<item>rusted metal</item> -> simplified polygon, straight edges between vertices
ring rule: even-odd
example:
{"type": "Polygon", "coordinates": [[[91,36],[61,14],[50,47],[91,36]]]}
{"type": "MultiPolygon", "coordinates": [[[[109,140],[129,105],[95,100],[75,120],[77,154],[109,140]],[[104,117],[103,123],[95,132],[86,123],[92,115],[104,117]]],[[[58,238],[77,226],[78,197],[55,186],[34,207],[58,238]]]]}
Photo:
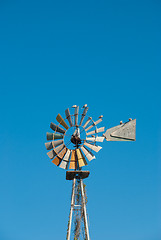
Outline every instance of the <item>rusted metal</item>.
{"type": "Polygon", "coordinates": [[[77,169],[77,163],[76,159],[75,150],[72,150],[71,156],[69,169],[77,169]]]}
{"type": "Polygon", "coordinates": [[[58,114],[56,118],[56,119],[64,128],[68,130],[70,128],[68,126],[60,114],[58,114]]]}
{"type": "Polygon", "coordinates": [[[67,171],[66,174],[66,180],[73,180],[74,178],[79,179],[83,179],[88,177],[90,173],[89,171],[82,171],[76,170],[78,171],[67,171]]]}
{"type": "Polygon", "coordinates": [[[55,148],[54,149],[54,150],[57,154],[65,147],[64,143],[60,145],[55,148]]]}
{"type": "Polygon", "coordinates": [[[51,159],[53,159],[56,155],[57,157],[57,153],[53,150],[50,150],[52,151],[47,152],[48,157],[51,159]]]}
{"type": "Polygon", "coordinates": [[[65,147],[58,153],[58,157],[61,159],[63,159],[64,156],[67,150],[67,148],[65,147]]]}
{"type": "Polygon", "coordinates": [[[60,164],[61,160],[59,157],[55,157],[52,161],[52,163],[53,163],[57,166],[60,164]]]}
{"type": "Polygon", "coordinates": [[[55,124],[51,122],[50,127],[52,130],[57,132],[62,133],[64,134],[66,131],[60,127],[55,124]]]}
{"type": "Polygon", "coordinates": [[[59,167],[65,169],[67,169],[68,168],[69,160],[71,152],[71,150],[67,149],[67,151],[63,158],[63,159],[59,167]]]}

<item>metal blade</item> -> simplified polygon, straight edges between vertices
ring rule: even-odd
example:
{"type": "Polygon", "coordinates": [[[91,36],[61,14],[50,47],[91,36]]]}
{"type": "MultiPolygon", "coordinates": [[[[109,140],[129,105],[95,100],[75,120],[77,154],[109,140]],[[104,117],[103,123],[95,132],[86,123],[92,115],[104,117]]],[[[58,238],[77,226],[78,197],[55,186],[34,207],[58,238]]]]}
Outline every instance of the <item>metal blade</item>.
{"type": "Polygon", "coordinates": [[[87,132],[86,135],[89,135],[101,132],[104,132],[105,131],[105,127],[100,127],[102,128],[95,128],[97,129],[90,132],[87,132]]]}
{"type": "Polygon", "coordinates": [[[70,113],[69,108],[65,110],[65,114],[68,121],[71,127],[72,127],[73,123],[72,125],[72,121],[70,113]]]}
{"type": "Polygon", "coordinates": [[[65,147],[59,152],[58,156],[60,159],[64,159],[63,158],[66,152],[67,148],[65,147]]]}
{"type": "Polygon", "coordinates": [[[135,141],[136,139],[136,119],[135,119],[133,120],[132,120],[123,124],[116,126],[112,128],[108,129],[107,130],[103,135],[106,139],[108,141],[135,141]]]}
{"type": "Polygon", "coordinates": [[[45,143],[45,145],[47,149],[48,150],[49,150],[56,147],[57,146],[63,143],[63,140],[56,140],[58,141],[54,141],[45,143]]]}
{"type": "Polygon", "coordinates": [[[92,118],[93,117],[89,117],[83,126],[83,128],[85,128],[91,120],[92,118]]]}
{"type": "Polygon", "coordinates": [[[102,121],[103,120],[101,116],[94,124],[96,125],[102,121]]]}
{"type": "Polygon", "coordinates": [[[63,140],[58,140],[56,141],[52,141],[53,148],[57,147],[58,146],[63,143],[63,140]]]}
{"type": "Polygon", "coordinates": [[[46,134],[47,140],[53,140],[53,133],[51,133],[47,132],[46,134]]]}
{"type": "Polygon", "coordinates": [[[84,130],[87,131],[89,130],[96,125],[93,124],[91,125],[86,129],[84,130]]]}
{"type": "Polygon", "coordinates": [[[64,134],[66,131],[55,124],[51,122],[50,127],[52,130],[57,132],[62,133],[64,134]]]}
{"type": "Polygon", "coordinates": [[[60,151],[64,148],[64,144],[62,144],[60,145],[53,150],[50,151],[46,154],[50,157],[49,158],[53,159],[56,155],[57,156],[60,151]]]}
{"type": "Polygon", "coordinates": [[[59,165],[61,161],[62,160],[58,157],[56,157],[52,160],[52,164],[53,162],[56,166],[60,166],[59,165]]]}
{"type": "Polygon", "coordinates": [[[78,118],[79,106],[76,106],[75,109],[75,114],[74,112],[75,120],[75,126],[77,126],[78,122],[78,118]]]}
{"type": "Polygon", "coordinates": [[[87,137],[86,140],[89,141],[103,142],[104,141],[104,137],[87,137]]]}
{"type": "Polygon", "coordinates": [[[69,169],[77,169],[77,163],[75,155],[75,150],[72,150],[72,152],[71,156],[69,169]]]}
{"type": "Polygon", "coordinates": [[[95,157],[86,147],[82,146],[80,147],[83,152],[89,161],[93,160],[94,158],[95,160],[95,157]]]}
{"type": "Polygon", "coordinates": [[[71,151],[72,150],[68,149],[64,157],[63,158],[63,159],[59,167],[65,169],[67,169],[68,168],[69,160],[71,152],[71,151]]]}
{"type": "Polygon", "coordinates": [[[69,169],[73,169],[76,170],[77,168],[77,162],[75,161],[71,161],[70,164],[69,169]]]}
{"type": "Polygon", "coordinates": [[[98,120],[91,125],[86,129],[84,130],[87,131],[93,127],[95,126],[102,121],[102,118],[99,118],[98,120]]]}
{"type": "Polygon", "coordinates": [[[60,114],[58,114],[56,118],[56,119],[62,126],[68,130],[70,128],[68,126],[60,114]]]}
{"type": "Polygon", "coordinates": [[[105,127],[100,127],[102,128],[97,128],[96,131],[96,133],[103,132],[105,131],[105,127]]]}
{"type": "Polygon", "coordinates": [[[64,136],[60,134],[52,133],[47,132],[47,140],[52,140],[59,139],[63,139],[64,136]]]}
{"type": "Polygon", "coordinates": [[[102,147],[93,145],[89,143],[85,142],[84,145],[85,145],[96,152],[98,152],[101,148],[102,150],[102,147]]]}
{"type": "Polygon", "coordinates": [[[65,145],[63,144],[60,145],[53,150],[58,154],[62,149],[63,149],[65,145]]]}
{"type": "Polygon", "coordinates": [[[71,155],[71,151],[72,150],[68,149],[63,159],[63,160],[68,161],[69,161],[70,155],[71,155]]]}
{"type": "Polygon", "coordinates": [[[61,164],[59,166],[60,168],[67,169],[68,167],[69,162],[62,160],[61,164]]]}
{"type": "Polygon", "coordinates": [[[81,118],[79,126],[81,126],[85,117],[87,112],[89,108],[87,107],[85,107],[81,118]]]}
{"type": "Polygon", "coordinates": [[[87,165],[87,163],[80,149],[76,149],[76,153],[79,166],[79,167],[83,167],[83,166],[87,165]]]}
{"type": "Polygon", "coordinates": [[[48,142],[44,144],[46,145],[45,146],[47,150],[49,150],[53,148],[52,142],[48,142]]]}
{"type": "Polygon", "coordinates": [[[57,155],[54,150],[50,150],[52,151],[47,152],[47,156],[48,155],[50,159],[52,159],[57,156],[57,155]]]}

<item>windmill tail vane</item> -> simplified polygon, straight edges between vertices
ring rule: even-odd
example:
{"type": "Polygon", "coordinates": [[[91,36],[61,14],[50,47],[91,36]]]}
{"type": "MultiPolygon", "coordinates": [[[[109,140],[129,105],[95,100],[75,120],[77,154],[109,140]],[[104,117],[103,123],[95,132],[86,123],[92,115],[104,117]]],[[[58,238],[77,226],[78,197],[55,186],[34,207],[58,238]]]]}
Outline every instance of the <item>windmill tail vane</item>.
{"type": "Polygon", "coordinates": [[[82,240],[80,239],[90,240],[89,234],[89,230],[87,218],[87,212],[86,208],[87,200],[86,193],[84,185],[83,180],[89,176],[90,172],[88,171],[83,171],[81,167],[87,166],[89,162],[96,158],[95,153],[99,152],[102,148],[99,143],[103,142],[105,138],[107,142],[108,141],[135,141],[136,137],[136,119],[132,120],[131,117],[128,122],[124,123],[121,121],[119,125],[108,129],[105,132],[105,127],[101,127],[99,126],[103,119],[102,114],[95,122],[91,117],[87,116],[88,108],[86,103],[81,110],[81,113],[79,113],[79,106],[75,105],[65,110],[65,119],[59,113],[56,118],[58,124],[51,122],[50,127],[53,132],[47,132],[47,138],[48,142],[45,143],[46,149],[50,151],[46,152],[48,156],[56,166],[66,170],[66,180],[72,180],[73,184],[72,188],[72,192],[70,212],[68,225],[67,236],[67,240],[73,239],[76,240],[82,240]]]}

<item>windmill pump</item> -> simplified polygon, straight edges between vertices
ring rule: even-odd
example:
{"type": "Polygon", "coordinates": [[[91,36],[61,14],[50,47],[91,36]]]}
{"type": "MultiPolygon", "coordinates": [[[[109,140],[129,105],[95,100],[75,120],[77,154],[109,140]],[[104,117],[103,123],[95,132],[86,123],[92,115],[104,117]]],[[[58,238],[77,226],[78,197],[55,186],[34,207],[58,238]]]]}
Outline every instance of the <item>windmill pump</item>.
{"type": "Polygon", "coordinates": [[[46,153],[55,165],[66,170],[66,180],[70,180],[73,181],[71,203],[67,234],[67,240],[74,239],[72,240],[77,240],[81,239],[90,240],[88,223],[86,206],[87,200],[85,186],[83,183],[83,179],[87,178],[91,172],[87,171],[83,171],[82,167],[86,166],[91,161],[96,158],[94,154],[98,152],[103,148],[97,144],[103,142],[105,138],[107,142],[108,141],[136,141],[136,119],[132,120],[131,118],[125,124],[121,121],[119,125],[106,130],[105,131],[105,127],[97,127],[102,122],[103,118],[102,114],[95,122],[91,117],[87,116],[88,108],[86,103],[81,110],[81,113],[79,113],[79,106],[75,105],[65,110],[65,119],[59,113],[56,118],[58,125],[52,122],[51,121],[50,128],[54,131],[51,133],[47,132],[47,138],[48,142],[45,145],[47,150],[50,150],[46,153]]]}

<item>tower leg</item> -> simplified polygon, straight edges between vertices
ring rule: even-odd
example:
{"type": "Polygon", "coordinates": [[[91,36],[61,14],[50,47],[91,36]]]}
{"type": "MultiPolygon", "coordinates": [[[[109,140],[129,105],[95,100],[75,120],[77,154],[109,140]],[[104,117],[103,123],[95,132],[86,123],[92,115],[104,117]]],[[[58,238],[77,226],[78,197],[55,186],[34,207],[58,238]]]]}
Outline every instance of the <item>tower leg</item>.
{"type": "Polygon", "coordinates": [[[72,218],[74,206],[75,192],[75,186],[76,180],[74,177],[73,182],[72,191],[71,206],[70,211],[69,222],[67,236],[67,240],[70,240],[71,230],[72,218]]]}
{"type": "Polygon", "coordinates": [[[85,235],[87,240],[90,240],[89,233],[88,223],[87,219],[87,215],[86,206],[85,197],[83,185],[83,181],[84,180],[80,179],[81,188],[82,200],[83,214],[84,212],[83,216],[84,214],[84,221],[85,231],[85,235]]]}

